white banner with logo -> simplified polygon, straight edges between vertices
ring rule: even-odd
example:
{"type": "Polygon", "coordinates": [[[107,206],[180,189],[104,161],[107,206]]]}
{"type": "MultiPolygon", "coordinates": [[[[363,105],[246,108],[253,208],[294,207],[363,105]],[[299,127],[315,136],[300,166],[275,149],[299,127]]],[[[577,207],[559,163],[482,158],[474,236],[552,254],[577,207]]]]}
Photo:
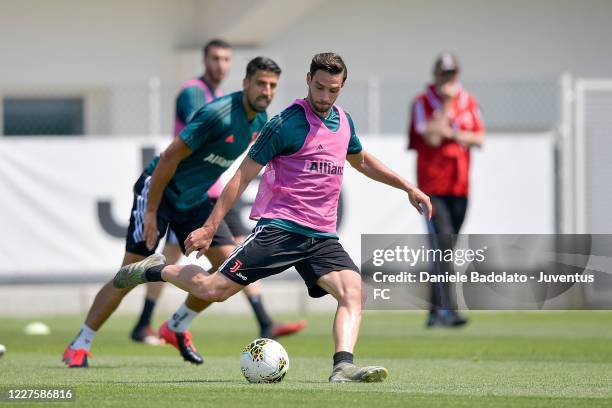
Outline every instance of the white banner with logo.
{"type": "MultiPolygon", "coordinates": [[[[120,263],[124,250],[124,236],[130,214],[133,184],[152,155],[168,144],[168,138],[113,138],[90,137],[86,138],[0,138],[0,227],[0,282],[26,280],[32,278],[52,281],[55,276],[86,280],[90,277],[110,277],[120,263]]],[[[554,233],[554,175],[552,138],[550,134],[488,136],[485,148],[474,153],[471,179],[472,193],[463,233],[554,233]]],[[[356,262],[360,259],[360,234],[365,233],[422,233],[426,232],[424,221],[410,205],[404,193],[373,181],[347,167],[344,177],[339,233],[343,244],[356,262]]],[[[406,151],[404,137],[363,135],[362,140],[364,147],[411,181],[415,180],[415,153],[406,151]]],[[[248,205],[255,198],[256,188],[254,184],[243,196],[248,205]]],[[[222,178],[228,180],[239,161],[222,178]]],[[[248,206],[242,210],[243,219],[248,219],[248,206]]]]}

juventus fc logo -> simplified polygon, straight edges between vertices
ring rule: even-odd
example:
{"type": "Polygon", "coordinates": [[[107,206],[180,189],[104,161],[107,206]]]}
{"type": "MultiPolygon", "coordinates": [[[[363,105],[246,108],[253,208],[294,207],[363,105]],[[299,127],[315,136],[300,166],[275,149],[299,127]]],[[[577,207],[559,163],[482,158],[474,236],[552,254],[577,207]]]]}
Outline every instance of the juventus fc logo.
{"type": "Polygon", "coordinates": [[[233,265],[230,269],[231,274],[232,273],[235,273],[243,264],[240,260],[236,260],[233,265]]]}

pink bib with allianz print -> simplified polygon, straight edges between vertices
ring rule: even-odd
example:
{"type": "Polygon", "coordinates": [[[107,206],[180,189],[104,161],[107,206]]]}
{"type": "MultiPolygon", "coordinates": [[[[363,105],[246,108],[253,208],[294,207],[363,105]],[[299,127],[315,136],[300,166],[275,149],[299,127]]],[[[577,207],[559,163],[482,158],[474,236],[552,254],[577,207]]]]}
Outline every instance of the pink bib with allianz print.
{"type": "Polygon", "coordinates": [[[336,233],[337,209],[348,146],[351,135],[349,122],[345,113],[341,108],[334,106],[338,111],[340,122],[338,129],[334,132],[328,129],[306,100],[300,99],[294,102],[304,109],[306,118],[310,126],[309,132],[301,149],[294,154],[286,156],[277,155],[267,165],[249,218],[256,220],[261,218],[289,220],[318,231],[328,233],[336,233]]]}

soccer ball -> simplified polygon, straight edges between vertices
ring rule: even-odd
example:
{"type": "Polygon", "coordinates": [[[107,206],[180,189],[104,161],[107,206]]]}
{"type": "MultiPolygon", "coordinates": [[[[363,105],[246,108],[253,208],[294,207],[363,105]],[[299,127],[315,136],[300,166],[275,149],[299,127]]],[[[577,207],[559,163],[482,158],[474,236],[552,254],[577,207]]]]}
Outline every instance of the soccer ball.
{"type": "Polygon", "coordinates": [[[276,383],[282,381],[289,368],[289,359],[287,353],[281,344],[273,340],[265,338],[259,338],[248,344],[242,351],[240,360],[242,373],[247,380],[252,383],[276,383]]]}

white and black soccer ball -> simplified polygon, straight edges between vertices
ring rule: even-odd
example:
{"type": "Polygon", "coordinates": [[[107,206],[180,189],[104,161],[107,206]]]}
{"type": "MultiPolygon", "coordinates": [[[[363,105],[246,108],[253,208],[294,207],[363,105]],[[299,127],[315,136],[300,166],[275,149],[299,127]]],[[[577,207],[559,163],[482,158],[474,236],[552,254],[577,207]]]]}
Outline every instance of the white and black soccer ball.
{"type": "Polygon", "coordinates": [[[259,338],[248,344],[242,351],[240,359],[242,373],[247,380],[252,383],[276,383],[282,381],[286,374],[289,368],[289,358],[287,353],[281,344],[274,340],[265,338],[259,338]]]}

